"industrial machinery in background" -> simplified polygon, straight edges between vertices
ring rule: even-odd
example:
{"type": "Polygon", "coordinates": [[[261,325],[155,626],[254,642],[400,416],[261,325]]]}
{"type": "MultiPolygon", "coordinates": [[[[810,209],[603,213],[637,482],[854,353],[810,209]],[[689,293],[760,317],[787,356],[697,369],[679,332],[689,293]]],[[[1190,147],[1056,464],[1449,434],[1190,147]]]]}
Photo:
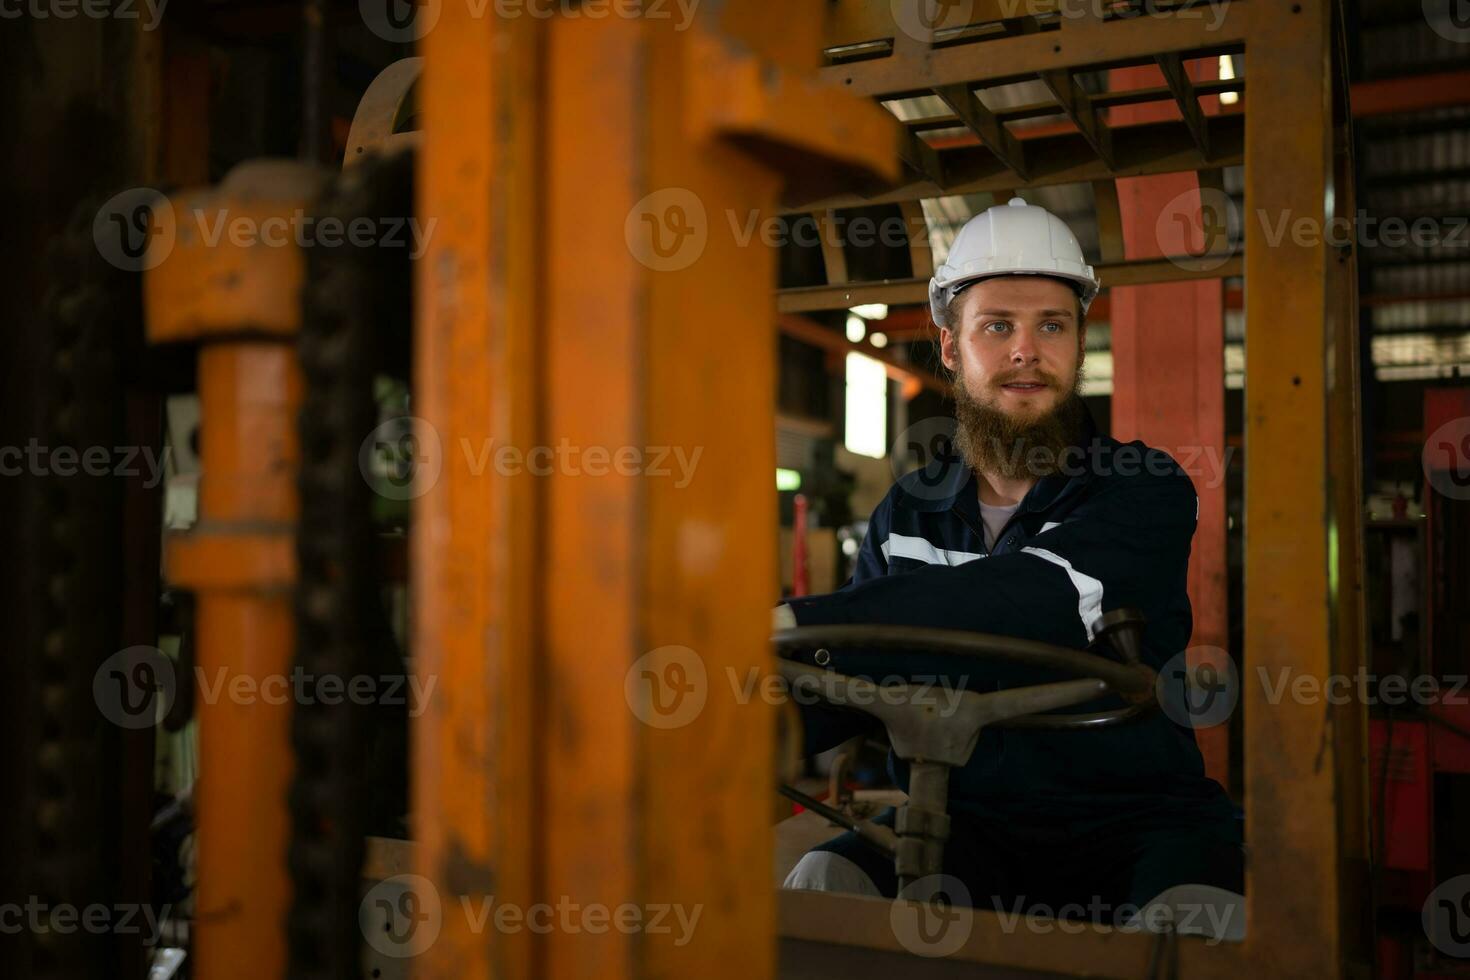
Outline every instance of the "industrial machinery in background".
{"type": "Polygon", "coordinates": [[[1439,883],[1470,872],[1470,844],[1457,817],[1470,805],[1470,655],[1470,566],[1463,543],[1470,534],[1470,482],[1464,474],[1470,455],[1470,387],[1430,387],[1423,396],[1422,508],[1400,491],[1385,514],[1366,523],[1371,668],[1363,680],[1353,679],[1371,704],[1369,774],[1377,841],[1375,895],[1379,920],[1378,975],[1390,980],[1462,976],[1465,969],[1424,938],[1421,909],[1439,883]]]}

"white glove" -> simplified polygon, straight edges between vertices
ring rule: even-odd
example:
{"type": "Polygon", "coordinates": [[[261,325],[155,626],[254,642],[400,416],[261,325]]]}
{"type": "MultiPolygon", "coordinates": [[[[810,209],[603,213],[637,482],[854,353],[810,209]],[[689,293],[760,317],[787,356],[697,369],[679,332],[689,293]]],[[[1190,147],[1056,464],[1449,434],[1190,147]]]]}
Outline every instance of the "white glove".
{"type": "Polygon", "coordinates": [[[791,608],[783,603],[773,608],[773,630],[779,630],[796,627],[798,623],[791,608]]]}

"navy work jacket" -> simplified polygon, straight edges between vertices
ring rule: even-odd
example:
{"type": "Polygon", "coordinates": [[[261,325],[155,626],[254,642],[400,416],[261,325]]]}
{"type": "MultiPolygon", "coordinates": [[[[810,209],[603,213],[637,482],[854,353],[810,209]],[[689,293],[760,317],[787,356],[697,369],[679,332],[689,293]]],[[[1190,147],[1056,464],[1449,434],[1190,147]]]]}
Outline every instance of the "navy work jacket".
{"type": "MultiPolygon", "coordinates": [[[[1190,547],[1198,516],[1198,499],[1190,478],[1166,452],[1099,435],[1088,417],[1082,435],[1063,457],[1061,471],[1041,478],[1026,495],[990,550],[985,546],[975,474],[958,457],[940,458],[898,481],[872,515],[852,579],[836,593],[788,600],[798,624],[887,624],[946,628],[1012,636],[1080,649],[1088,647],[1100,616],[1119,607],[1134,607],[1146,617],[1143,657],[1158,672],[1189,645],[1193,621],[1186,585],[1190,547]]],[[[1202,807],[1217,814],[1231,808],[1219,785],[1206,777],[1193,731],[1158,711],[1141,721],[1112,728],[1053,732],[986,729],[969,763],[951,774],[951,808],[981,814],[1104,824],[1145,811],[1202,807]]],[[[831,669],[876,680],[902,678],[937,684],[928,695],[943,708],[943,684],[981,691],[1061,679],[1063,675],[1007,667],[996,661],[889,650],[831,649],[831,669]]],[[[868,716],[824,705],[803,705],[807,752],[819,752],[877,723],[868,716]]],[[[1069,711],[1122,706],[1111,697],[1069,711]]],[[[1163,683],[1183,685],[1176,659],[1163,683]]],[[[890,758],[896,781],[906,786],[906,767],[890,758]]]]}

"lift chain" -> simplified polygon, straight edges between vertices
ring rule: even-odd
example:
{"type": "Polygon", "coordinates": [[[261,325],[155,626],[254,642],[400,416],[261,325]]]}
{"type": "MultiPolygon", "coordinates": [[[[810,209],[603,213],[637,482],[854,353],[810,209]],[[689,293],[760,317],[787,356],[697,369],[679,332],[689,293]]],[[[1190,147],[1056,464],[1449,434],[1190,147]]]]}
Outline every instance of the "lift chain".
{"type": "MultiPolygon", "coordinates": [[[[308,247],[300,343],[304,388],[300,427],[302,453],[298,555],[296,667],[308,677],[339,676],[346,691],[356,677],[407,673],[391,630],[382,599],[373,491],[359,465],[359,449],[378,423],[373,383],[379,370],[403,371],[403,363],[384,363],[384,351],[401,350],[411,316],[409,250],[400,237],[398,246],[379,243],[308,247]]],[[[358,919],[365,833],[382,833],[406,808],[406,708],[379,702],[364,706],[345,696],[336,703],[298,703],[293,710],[292,737],[296,764],[290,794],[293,831],[289,857],[294,893],[289,919],[289,976],[295,980],[346,980],[358,977],[362,939],[358,919]]],[[[329,182],[315,208],[317,220],[372,218],[379,228],[412,215],[412,155],[362,159],[329,182]]]]}
{"type": "MultiPolygon", "coordinates": [[[[83,203],[51,245],[41,347],[40,468],[24,477],[38,490],[39,513],[11,515],[18,521],[38,520],[39,557],[28,573],[19,573],[15,587],[34,591],[41,620],[40,655],[33,664],[37,721],[28,797],[34,802],[31,843],[17,847],[34,862],[31,893],[43,909],[82,908],[114,896],[117,852],[115,803],[119,793],[121,731],[106,721],[94,696],[94,675],[116,648],[121,632],[122,582],[122,482],[114,477],[91,475],[67,463],[63,455],[104,446],[109,453],[124,440],[119,413],[125,352],[142,338],[141,276],[107,264],[91,234],[97,203],[83,203]]],[[[63,980],[118,976],[124,956],[108,937],[42,924],[32,932],[30,976],[63,980]]],[[[24,964],[12,964],[24,976],[24,964]]]]}

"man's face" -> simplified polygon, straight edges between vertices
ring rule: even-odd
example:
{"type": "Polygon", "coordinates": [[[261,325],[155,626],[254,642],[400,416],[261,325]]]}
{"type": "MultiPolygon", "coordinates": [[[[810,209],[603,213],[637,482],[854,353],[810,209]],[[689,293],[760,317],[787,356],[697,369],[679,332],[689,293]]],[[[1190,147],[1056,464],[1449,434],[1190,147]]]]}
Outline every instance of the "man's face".
{"type": "Polygon", "coordinates": [[[1073,288],[1059,280],[1035,274],[989,278],[970,286],[959,297],[957,322],[940,329],[941,354],[944,365],[958,375],[958,382],[972,399],[1020,424],[1031,423],[1054,411],[1075,393],[1082,361],[1085,329],[1079,321],[1079,304],[1073,288]]]}

